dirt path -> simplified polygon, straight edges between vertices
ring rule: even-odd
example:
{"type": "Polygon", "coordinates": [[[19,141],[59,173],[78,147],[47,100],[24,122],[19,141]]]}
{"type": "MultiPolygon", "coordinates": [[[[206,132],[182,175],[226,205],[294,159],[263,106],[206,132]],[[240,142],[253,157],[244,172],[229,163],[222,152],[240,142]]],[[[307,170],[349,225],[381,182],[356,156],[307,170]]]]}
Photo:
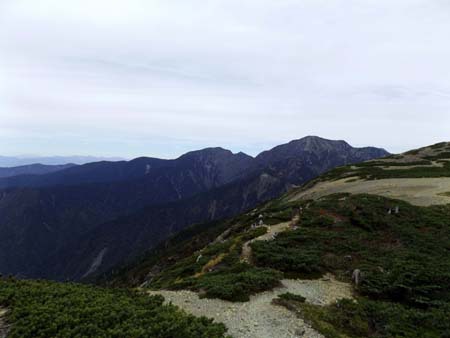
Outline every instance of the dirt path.
{"type": "Polygon", "coordinates": [[[7,310],[2,308],[0,308],[0,338],[6,338],[9,331],[9,325],[6,324],[4,319],[7,312],[7,310]]]}
{"type": "Polygon", "coordinates": [[[267,233],[244,243],[241,254],[241,261],[246,262],[250,264],[252,263],[252,250],[250,244],[256,241],[266,241],[274,239],[278,233],[283,232],[290,228],[292,224],[298,221],[299,217],[295,216],[292,221],[270,226],[266,226],[267,230],[267,233]]]}
{"type": "Polygon", "coordinates": [[[329,194],[345,192],[356,194],[365,193],[379,195],[391,198],[401,199],[418,206],[427,206],[439,204],[446,204],[450,203],[450,196],[446,196],[445,193],[450,192],[450,178],[446,177],[440,178],[404,178],[372,180],[367,181],[361,180],[352,181],[347,179],[343,179],[334,181],[321,182],[309,189],[298,192],[290,196],[290,200],[309,199],[316,199],[329,194]]]}
{"type": "Polygon", "coordinates": [[[313,338],[324,338],[307,324],[293,313],[283,307],[274,305],[270,302],[278,295],[287,292],[303,295],[308,302],[319,305],[331,304],[339,299],[352,297],[351,288],[349,284],[336,281],[333,276],[329,275],[320,280],[282,280],[282,287],[252,296],[249,302],[241,303],[236,303],[215,299],[200,299],[195,292],[187,291],[152,291],[148,294],[160,294],[164,296],[167,302],[171,302],[188,312],[197,316],[206,316],[226,325],[231,336],[235,338],[292,338],[296,337],[313,338]]]}

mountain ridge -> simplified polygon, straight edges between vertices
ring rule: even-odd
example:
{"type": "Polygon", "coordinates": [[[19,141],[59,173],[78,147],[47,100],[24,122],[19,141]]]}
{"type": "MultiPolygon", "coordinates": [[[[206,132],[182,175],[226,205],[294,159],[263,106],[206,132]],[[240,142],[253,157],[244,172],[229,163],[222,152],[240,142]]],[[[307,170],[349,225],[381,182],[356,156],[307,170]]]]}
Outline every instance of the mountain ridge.
{"type": "Polygon", "coordinates": [[[0,190],[0,238],[14,239],[0,242],[0,272],[16,274],[31,277],[42,277],[54,279],[78,279],[84,275],[105,247],[108,249],[95,272],[101,272],[125,259],[129,259],[148,249],[175,232],[191,224],[233,216],[262,202],[277,197],[292,186],[300,184],[317,176],[327,169],[337,166],[361,161],[367,156],[375,158],[380,152],[354,153],[348,149],[316,153],[311,151],[286,153],[273,159],[267,158],[265,166],[241,152],[236,154],[221,148],[208,148],[203,150],[191,152],[174,160],[163,160],[151,158],[140,158],[126,162],[98,162],[75,167],[43,176],[35,176],[18,187],[11,186],[0,190]],[[142,243],[135,246],[128,244],[125,249],[117,238],[123,238],[142,243]],[[112,239],[108,228],[114,225],[116,236],[112,239]],[[177,217],[171,216],[171,210],[176,210],[177,217]],[[61,265],[61,261],[72,263],[61,265]]]}
{"type": "Polygon", "coordinates": [[[0,179],[5,178],[24,175],[43,175],[67,169],[71,167],[76,166],[76,164],[70,163],[62,165],[45,165],[37,163],[32,164],[13,167],[0,167],[0,179]]]}
{"type": "Polygon", "coordinates": [[[112,161],[119,161],[124,159],[117,157],[108,157],[86,156],[20,156],[0,156],[0,167],[14,167],[34,164],[53,165],[62,165],[72,163],[80,165],[92,162],[105,160],[112,161]]]}
{"type": "Polygon", "coordinates": [[[141,177],[145,175],[147,166],[151,169],[165,167],[171,167],[178,162],[195,159],[200,160],[213,160],[217,162],[226,157],[235,159],[247,164],[246,173],[274,162],[298,157],[317,152],[344,151],[349,151],[353,154],[351,161],[364,161],[371,157],[382,157],[390,154],[382,148],[368,147],[354,148],[344,141],[329,140],[316,136],[308,136],[261,152],[255,158],[242,152],[235,153],[221,147],[210,147],[188,152],[174,159],[169,160],[150,157],[140,157],[127,161],[105,161],[93,162],[62,170],[56,175],[17,175],[13,177],[0,178],[0,188],[27,186],[41,187],[61,184],[68,185],[84,183],[118,181],[124,179],[141,177]],[[83,175],[97,175],[92,179],[83,177],[83,175]],[[105,172],[103,168],[108,168],[109,172],[105,172]]]}
{"type": "MultiPolygon", "coordinates": [[[[163,252],[182,244],[186,235],[195,237],[200,235],[196,240],[204,245],[208,244],[208,235],[201,241],[201,233],[193,229],[201,229],[205,234],[210,232],[209,241],[213,241],[221,233],[229,231],[227,227],[237,222],[236,219],[242,218],[247,219],[249,214],[253,215],[261,213],[260,209],[264,209],[266,205],[275,204],[277,209],[280,204],[286,204],[286,206],[303,201],[304,203],[315,200],[320,200],[330,195],[347,195],[353,192],[347,188],[360,185],[362,189],[355,191],[354,194],[372,194],[388,198],[394,196],[400,200],[420,206],[445,205],[450,205],[450,142],[442,142],[434,145],[413,150],[397,155],[391,155],[381,159],[371,160],[357,164],[335,168],[299,187],[295,187],[277,199],[259,205],[252,212],[219,222],[215,222],[210,230],[206,224],[199,224],[182,231],[170,237],[153,250],[153,252],[163,252]],[[447,182],[444,186],[438,185],[434,187],[436,196],[440,194],[440,199],[429,199],[426,204],[413,198],[399,194],[392,180],[397,178],[403,179],[411,186],[416,187],[418,181],[424,179],[421,168],[427,168],[429,178],[447,182]],[[382,185],[385,179],[389,179],[390,191],[383,190],[376,190],[363,182],[369,182],[382,185]],[[378,168],[370,173],[380,175],[380,172],[388,174],[387,178],[371,177],[367,175],[366,168],[378,168]],[[322,189],[322,184],[328,182],[333,183],[330,187],[326,186],[322,189]],[[358,175],[364,175],[365,180],[357,180],[358,175]],[[339,184],[339,189],[335,189],[335,183],[339,184]],[[212,231],[219,224],[218,230],[212,231]],[[338,181],[343,180],[343,185],[338,181]],[[441,193],[444,189],[447,193],[441,193]],[[439,163],[444,164],[439,167],[439,163]]],[[[146,264],[142,255],[140,263],[150,271],[152,267],[146,264]]],[[[133,283],[142,284],[144,274],[133,283]]],[[[283,215],[281,219],[290,219],[291,215],[283,215]]],[[[152,261],[152,251],[146,255],[152,261]]],[[[100,280],[107,281],[108,277],[103,276],[100,280]]],[[[114,271],[121,271],[118,265],[114,271]]],[[[131,264],[132,269],[136,268],[136,264],[131,264]]],[[[154,259],[154,264],[158,265],[158,261],[154,259]]],[[[119,272],[118,277],[117,282],[121,278],[119,272]]],[[[405,187],[399,186],[400,190],[405,187]]]]}

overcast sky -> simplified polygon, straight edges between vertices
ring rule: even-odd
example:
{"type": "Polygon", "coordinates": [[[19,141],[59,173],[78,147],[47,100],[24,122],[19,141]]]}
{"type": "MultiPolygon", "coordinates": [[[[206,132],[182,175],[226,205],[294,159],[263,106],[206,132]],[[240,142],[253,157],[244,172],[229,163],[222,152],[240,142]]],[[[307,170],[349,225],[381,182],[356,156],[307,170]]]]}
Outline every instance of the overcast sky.
{"type": "Polygon", "coordinates": [[[68,155],[73,154],[133,157],[143,155],[171,158],[189,150],[212,146],[220,146],[253,155],[272,146],[309,135],[346,140],[354,146],[378,145],[394,153],[450,138],[450,0],[225,0],[221,1],[195,0],[0,0],[0,155],[36,154],[43,155],[68,155]]]}

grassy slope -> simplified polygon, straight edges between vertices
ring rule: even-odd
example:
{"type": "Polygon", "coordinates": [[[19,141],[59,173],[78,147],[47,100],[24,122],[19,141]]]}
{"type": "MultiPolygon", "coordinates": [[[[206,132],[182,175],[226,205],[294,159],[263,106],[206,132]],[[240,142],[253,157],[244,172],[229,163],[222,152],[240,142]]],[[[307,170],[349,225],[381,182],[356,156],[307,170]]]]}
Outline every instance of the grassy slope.
{"type": "Polygon", "coordinates": [[[342,301],[338,306],[318,307],[303,303],[296,307],[310,320],[317,329],[329,337],[366,337],[440,337],[450,329],[448,321],[438,320],[450,315],[450,206],[417,207],[404,202],[371,195],[330,195],[316,202],[306,201],[288,205],[274,202],[261,211],[273,216],[269,221],[289,216],[293,207],[304,207],[298,229],[279,234],[275,240],[267,242],[256,242],[252,244],[255,266],[239,263],[239,248],[243,241],[257,235],[239,225],[225,242],[207,246],[202,252],[202,258],[197,262],[198,252],[188,256],[165,269],[154,278],[150,284],[151,288],[190,289],[202,291],[205,296],[244,302],[250,294],[272,288],[282,276],[289,277],[314,278],[326,272],[333,272],[339,279],[350,282],[353,269],[360,269],[363,277],[361,285],[355,291],[359,303],[342,301]],[[211,272],[198,276],[205,264],[219,256],[223,259],[211,272]],[[400,206],[400,213],[389,215],[386,209],[400,206]],[[359,320],[348,320],[355,315],[359,320]]]}
{"type": "Polygon", "coordinates": [[[385,159],[365,162],[352,166],[345,166],[334,169],[316,179],[318,181],[323,181],[332,180],[350,177],[357,177],[368,180],[394,178],[417,178],[446,177],[450,177],[450,143],[440,143],[433,146],[419,149],[408,152],[403,155],[393,155],[385,159]],[[433,160],[443,166],[429,167],[433,160]],[[385,171],[383,167],[398,167],[398,169],[385,171]],[[401,168],[407,166],[416,166],[412,168],[401,168]]]}
{"type": "Polygon", "coordinates": [[[313,203],[302,216],[300,229],[282,234],[274,241],[254,243],[254,251],[257,264],[263,266],[277,266],[286,273],[307,275],[316,272],[331,271],[341,279],[349,281],[353,270],[360,269],[363,275],[361,285],[356,289],[358,302],[344,301],[335,306],[321,307],[293,302],[302,315],[312,321],[313,325],[328,337],[443,337],[450,332],[450,324],[442,319],[450,317],[450,206],[428,207],[416,207],[403,202],[370,195],[348,196],[329,196],[313,203]],[[389,215],[385,210],[396,205],[400,206],[400,214],[389,215]]]}

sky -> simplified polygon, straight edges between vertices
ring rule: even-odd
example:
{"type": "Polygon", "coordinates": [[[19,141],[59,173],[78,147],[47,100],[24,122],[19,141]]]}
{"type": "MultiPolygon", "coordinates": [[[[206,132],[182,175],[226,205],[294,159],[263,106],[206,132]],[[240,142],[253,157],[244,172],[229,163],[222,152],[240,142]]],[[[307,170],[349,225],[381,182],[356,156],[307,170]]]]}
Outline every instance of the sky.
{"type": "Polygon", "coordinates": [[[198,0],[0,0],[0,155],[84,155],[132,157],[147,156],[174,158],[189,150],[217,146],[254,155],[273,146],[308,135],[316,135],[331,139],[344,139],[354,146],[379,146],[395,153],[450,139],[450,1],[444,0],[198,0]]]}

